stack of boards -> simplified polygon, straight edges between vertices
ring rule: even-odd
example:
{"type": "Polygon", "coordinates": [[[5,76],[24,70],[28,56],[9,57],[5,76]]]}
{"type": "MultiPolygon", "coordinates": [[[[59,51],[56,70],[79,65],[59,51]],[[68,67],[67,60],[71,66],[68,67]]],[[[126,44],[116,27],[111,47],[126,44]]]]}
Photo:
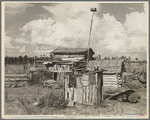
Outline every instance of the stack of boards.
{"type": "Polygon", "coordinates": [[[12,84],[16,84],[16,83],[28,81],[30,79],[28,79],[26,74],[5,74],[5,78],[4,83],[5,81],[5,87],[7,87],[11,85],[12,84]]]}

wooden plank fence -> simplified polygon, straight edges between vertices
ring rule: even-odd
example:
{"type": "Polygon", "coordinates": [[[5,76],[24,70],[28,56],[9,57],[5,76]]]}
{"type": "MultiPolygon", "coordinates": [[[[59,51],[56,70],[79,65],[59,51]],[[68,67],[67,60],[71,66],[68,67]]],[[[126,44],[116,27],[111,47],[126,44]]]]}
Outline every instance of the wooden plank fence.
{"type": "Polygon", "coordinates": [[[28,81],[28,79],[26,75],[24,74],[5,74],[5,82],[17,82],[24,81],[28,81]]]}
{"type": "Polygon", "coordinates": [[[85,87],[84,85],[83,90],[83,97],[82,95],[83,99],[83,103],[85,103],[90,104],[91,102],[91,104],[95,102],[97,97],[97,92],[96,85],[92,85],[85,87]]]}

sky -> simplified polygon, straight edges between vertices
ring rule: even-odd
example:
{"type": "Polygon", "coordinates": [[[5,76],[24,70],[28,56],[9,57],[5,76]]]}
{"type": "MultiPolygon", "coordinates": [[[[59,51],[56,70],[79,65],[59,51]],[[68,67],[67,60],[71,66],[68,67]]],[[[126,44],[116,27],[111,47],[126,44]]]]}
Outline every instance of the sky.
{"type": "Polygon", "coordinates": [[[133,59],[138,58],[139,60],[143,60],[147,59],[147,55],[148,47],[147,49],[148,39],[148,2],[138,3],[95,3],[77,3],[73,2],[69,3],[22,3],[24,2],[16,3],[12,3],[6,2],[4,8],[5,16],[4,20],[5,28],[5,35],[4,39],[5,43],[5,56],[13,56],[26,55],[30,56],[39,55],[37,56],[44,55],[49,56],[49,53],[58,47],[86,48],[88,47],[89,35],[92,13],[89,8],[97,8],[97,12],[94,14],[90,44],[90,46],[94,51],[96,55],[100,54],[103,59],[106,56],[124,56],[129,57],[129,56],[133,59]]]}

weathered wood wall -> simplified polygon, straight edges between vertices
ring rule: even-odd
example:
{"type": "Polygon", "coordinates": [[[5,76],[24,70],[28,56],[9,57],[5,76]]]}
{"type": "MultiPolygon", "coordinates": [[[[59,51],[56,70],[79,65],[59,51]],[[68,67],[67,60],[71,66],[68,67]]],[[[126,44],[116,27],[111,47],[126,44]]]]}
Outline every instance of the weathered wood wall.
{"type": "Polygon", "coordinates": [[[103,94],[113,94],[117,93],[119,88],[123,82],[123,78],[122,78],[121,74],[103,74],[103,94]]]}
{"type": "Polygon", "coordinates": [[[117,86],[118,80],[116,73],[115,75],[103,75],[103,82],[104,86],[110,85],[113,86],[113,85],[117,86]]]}

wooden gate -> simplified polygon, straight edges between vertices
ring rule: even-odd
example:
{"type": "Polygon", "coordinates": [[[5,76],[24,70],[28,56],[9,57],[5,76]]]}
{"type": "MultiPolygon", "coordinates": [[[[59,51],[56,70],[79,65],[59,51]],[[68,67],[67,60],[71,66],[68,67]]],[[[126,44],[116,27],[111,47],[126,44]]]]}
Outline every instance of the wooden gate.
{"type": "Polygon", "coordinates": [[[83,94],[82,99],[83,97],[83,103],[86,104],[93,104],[97,99],[96,94],[97,96],[97,92],[96,85],[90,85],[86,87],[84,85],[83,90],[83,94]]]}
{"type": "Polygon", "coordinates": [[[83,79],[82,84],[83,82],[82,86],[83,84],[82,91],[83,91],[82,98],[82,103],[85,104],[92,104],[97,102],[102,101],[102,93],[103,79],[103,75],[102,71],[98,71],[87,73],[82,76],[82,81],[83,79]]]}
{"type": "Polygon", "coordinates": [[[90,72],[78,75],[78,77],[76,77],[76,87],[74,88],[70,88],[68,87],[69,81],[69,79],[65,79],[65,99],[68,100],[66,99],[74,100],[74,102],[82,104],[85,104],[92,105],[97,102],[102,101],[102,94],[103,78],[103,71],[93,71],[95,72],[90,72]],[[73,95],[73,99],[72,97],[73,95]]]}

